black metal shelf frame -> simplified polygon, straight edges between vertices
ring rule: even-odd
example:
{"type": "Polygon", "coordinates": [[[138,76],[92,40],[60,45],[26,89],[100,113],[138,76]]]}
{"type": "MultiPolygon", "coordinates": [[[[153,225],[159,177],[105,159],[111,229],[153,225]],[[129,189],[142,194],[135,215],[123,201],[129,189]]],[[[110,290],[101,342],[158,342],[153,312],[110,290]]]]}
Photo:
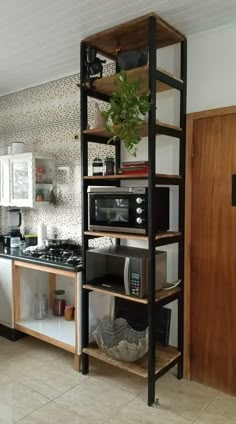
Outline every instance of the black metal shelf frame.
{"type": "MultiPolygon", "coordinates": [[[[183,378],[183,358],[184,336],[183,332],[184,312],[184,304],[183,300],[184,292],[184,221],[185,199],[185,146],[186,140],[185,136],[186,124],[186,91],[187,69],[187,42],[185,38],[181,43],[181,81],[171,77],[157,69],[156,48],[156,36],[158,29],[158,24],[154,16],[149,16],[148,21],[149,30],[148,35],[149,65],[149,86],[152,105],[149,112],[148,135],[148,147],[149,169],[147,178],[148,184],[148,239],[149,261],[148,302],[149,347],[148,354],[148,405],[151,406],[155,401],[155,380],[176,364],[178,365],[178,378],[183,378]],[[155,247],[178,242],[178,278],[182,280],[180,293],[171,300],[178,300],[178,349],[181,355],[156,374],[155,369],[155,340],[154,336],[155,290],[155,247]],[[155,184],[179,185],[179,231],[181,235],[157,239],[154,232],[155,214],[154,204],[155,184]],[[173,180],[155,175],[156,144],[156,137],[157,133],[179,138],[179,172],[182,178],[173,180]],[[180,91],[180,130],[156,124],[156,102],[157,98],[156,79],[180,91]]],[[[88,88],[83,84],[85,73],[84,65],[86,54],[86,43],[81,42],[81,83],[80,87],[81,93],[80,99],[81,117],[81,174],[82,208],[82,233],[83,261],[84,265],[82,279],[86,283],[86,254],[89,239],[102,237],[97,235],[85,234],[88,228],[88,214],[87,187],[92,181],[83,177],[88,175],[88,142],[107,143],[107,137],[88,134],[83,133],[87,129],[88,115],[88,97],[108,102],[111,97],[88,88]]],[[[82,348],[88,347],[89,321],[88,317],[89,303],[89,290],[83,288],[82,293],[82,348]]],[[[89,355],[82,352],[82,374],[88,373],[89,367],[89,355]]],[[[114,143],[116,154],[116,166],[120,166],[120,141],[114,143]]],[[[113,180],[97,180],[97,184],[114,185],[113,180]]],[[[160,302],[160,306],[167,303],[166,299],[160,302]]],[[[118,179],[115,184],[119,186],[120,180],[118,179]]]]}

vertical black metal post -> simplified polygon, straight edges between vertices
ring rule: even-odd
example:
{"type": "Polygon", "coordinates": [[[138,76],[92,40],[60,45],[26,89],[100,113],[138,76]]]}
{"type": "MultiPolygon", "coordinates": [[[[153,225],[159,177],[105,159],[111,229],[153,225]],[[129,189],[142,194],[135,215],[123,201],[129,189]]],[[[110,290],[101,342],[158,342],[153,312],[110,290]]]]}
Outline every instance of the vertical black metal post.
{"type": "MultiPolygon", "coordinates": [[[[88,213],[87,190],[87,184],[85,184],[84,176],[88,175],[88,142],[84,138],[83,130],[87,129],[88,113],[88,100],[86,90],[84,86],[85,69],[84,67],[86,51],[86,44],[82,42],[81,44],[80,59],[80,103],[81,125],[81,132],[80,136],[81,142],[81,197],[82,223],[82,258],[83,262],[82,283],[86,282],[86,253],[88,246],[88,238],[84,235],[84,231],[87,230],[88,224],[88,213]]],[[[88,345],[89,323],[89,291],[82,289],[82,349],[88,345]]],[[[89,362],[88,355],[82,352],[82,373],[85,374],[88,372],[89,362]]]]}
{"type": "Polygon", "coordinates": [[[185,167],[186,145],[186,107],[187,85],[187,40],[183,40],[181,43],[181,78],[183,81],[183,89],[180,95],[180,125],[182,129],[182,134],[180,138],[179,157],[179,171],[183,181],[179,188],[179,230],[182,234],[182,238],[179,244],[178,265],[178,271],[179,277],[182,281],[182,289],[178,304],[178,350],[182,353],[178,365],[178,377],[180,380],[183,376],[184,347],[184,252],[185,208],[185,167]]]}
{"type": "Polygon", "coordinates": [[[155,174],[156,140],[156,89],[156,35],[157,29],[156,18],[153,16],[148,19],[148,34],[149,56],[149,84],[151,103],[151,108],[149,112],[148,139],[148,154],[149,162],[148,185],[148,238],[149,260],[148,294],[148,315],[149,337],[148,364],[148,405],[151,406],[155,400],[155,339],[154,332],[155,296],[155,226],[155,212],[154,208],[155,186],[155,174]]]}
{"type": "MultiPolygon", "coordinates": [[[[120,167],[121,155],[121,142],[120,140],[116,140],[115,149],[115,162],[116,174],[118,169],[120,167]]],[[[118,247],[121,243],[121,240],[117,238],[116,237],[115,243],[118,247]]],[[[117,186],[120,186],[120,180],[117,180],[116,183],[117,186]]],[[[117,66],[116,67],[117,69],[117,66]]]]}

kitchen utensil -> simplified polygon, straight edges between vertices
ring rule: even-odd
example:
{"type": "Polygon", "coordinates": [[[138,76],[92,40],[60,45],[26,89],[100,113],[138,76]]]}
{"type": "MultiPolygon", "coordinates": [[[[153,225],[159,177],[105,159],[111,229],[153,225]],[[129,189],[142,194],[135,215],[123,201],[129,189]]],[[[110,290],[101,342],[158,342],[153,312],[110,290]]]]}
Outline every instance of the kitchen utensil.
{"type": "Polygon", "coordinates": [[[12,145],[12,154],[14,154],[23,153],[25,149],[25,146],[23,142],[13,142],[12,145]]]}
{"type": "Polygon", "coordinates": [[[30,246],[33,246],[37,245],[38,241],[38,239],[37,234],[25,234],[24,236],[25,240],[26,248],[30,246]]]}
{"type": "Polygon", "coordinates": [[[53,239],[49,239],[45,240],[45,244],[47,247],[54,246],[61,246],[68,243],[68,239],[64,239],[52,238],[53,239]]]}
{"type": "Polygon", "coordinates": [[[144,331],[136,331],[129,325],[125,319],[121,318],[115,319],[117,320],[112,320],[108,317],[104,317],[99,323],[96,329],[93,333],[93,335],[100,349],[108,355],[116,359],[126,362],[134,362],[143,357],[148,349],[148,328],[144,331]]]}
{"type": "Polygon", "coordinates": [[[8,209],[7,211],[7,215],[8,231],[10,235],[10,236],[14,236],[21,237],[20,228],[22,221],[22,216],[20,210],[21,209],[15,208],[11,209],[8,209]]]}
{"type": "Polygon", "coordinates": [[[10,247],[13,248],[19,248],[20,246],[21,238],[19,237],[11,237],[10,235],[10,247]]]}

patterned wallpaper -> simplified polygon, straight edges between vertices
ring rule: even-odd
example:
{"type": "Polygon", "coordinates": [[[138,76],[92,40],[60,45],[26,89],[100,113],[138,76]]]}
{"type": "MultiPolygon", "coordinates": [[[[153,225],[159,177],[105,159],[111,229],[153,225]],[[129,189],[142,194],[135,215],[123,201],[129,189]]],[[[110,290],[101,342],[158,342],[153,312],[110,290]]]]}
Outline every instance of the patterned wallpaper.
{"type": "MultiPolygon", "coordinates": [[[[79,80],[79,74],[72,76],[8,95],[0,97],[0,147],[11,145],[12,141],[23,141],[25,145],[25,150],[43,153],[55,157],[56,161],[56,181],[59,198],[57,206],[39,207],[35,210],[28,208],[22,208],[23,218],[22,230],[37,232],[37,222],[44,222],[48,227],[49,237],[55,228],[59,237],[71,239],[78,242],[81,238],[81,214],[80,183],[80,94],[78,86],[79,80]],[[79,138],[75,139],[76,134],[79,138]]],[[[103,146],[90,143],[89,150],[90,170],[92,159],[97,155],[103,158],[114,151],[112,146],[103,146]]],[[[95,107],[94,100],[89,99],[89,125],[93,126],[95,107]]],[[[2,221],[2,231],[6,232],[6,209],[1,207],[2,221]]],[[[113,72],[112,65],[106,65],[105,74],[113,72]]],[[[101,108],[106,107],[101,102],[101,108]]]]}

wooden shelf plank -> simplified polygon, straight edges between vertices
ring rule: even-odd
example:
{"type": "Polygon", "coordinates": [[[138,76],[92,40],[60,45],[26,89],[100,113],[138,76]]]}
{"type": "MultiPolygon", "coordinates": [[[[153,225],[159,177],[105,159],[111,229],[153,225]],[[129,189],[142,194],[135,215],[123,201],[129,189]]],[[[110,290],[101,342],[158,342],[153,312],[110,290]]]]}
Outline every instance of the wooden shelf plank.
{"type": "Polygon", "coordinates": [[[167,231],[169,232],[161,232],[157,234],[155,238],[156,240],[160,240],[164,238],[170,238],[178,236],[181,236],[181,232],[171,231],[167,231]]]}
{"type": "Polygon", "coordinates": [[[146,304],[148,303],[148,300],[145,298],[139,298],[132,296],[127,295],[109,290],[104,289],[101,287],[95,286],[91,284],[84,284],[83,287],[85,289],[91,290],[99,293],[106,294],[110,295],[111,296],[120,298],[128,300],[139,303],[146,304]]]}
{"type": "MultiPolygon", "coordinates": [[[[101,78],[94,80],[94,91],[110,96],[116,89],[115,81],[118,79],[119,73],[111,75],[101,78]]],[[[141,87],[141,91],[149,90],[149,69],[148,64],[140,67],[132,69],[126,71],[127,79],[130,83],[140,78],[142,82],[141,87]]],[[[174,88],[170,86],[163,82],[157,80],[156,87],[157,93],[167,91],[174,88]]],[[[177,81],[181,83],[183,82],[181,79],[171,74],[160,68],[158,70],[167,76],[172,78],[177,81]]]]}
{"type": "MultiPolygon", "coordinates": [[[[135,302],[144,304],[148,304],[148,299],[146,298],[139,298],[132,296],[130,296],[120,293],[105,289],[101,287],[95,286],[91,284],[84,284],[83,287],[85,289],[94,291],[100,293],[109,295],[115,297],[124,299],[135,302]]],[[[176,294],[180,293],[181,289],[179,287],[175,287],[175,288],[167,290],[158,290],[156,294],[156,299],[155,301],[157,302],[161,300],[168,299],[168,297],[171,297],[176,294]]]]}
{"type": "Polygon", "coordinates": [[[138,50],[146,48],[148,45],[148,17],[154,16],[157,23],[157,38],[156,42],[157,48],[161,48],[170,45],[181,42],[185,39],[184,35],[170,25],[153,12],[140,17],[107,29],[87,37],[83,41],[97,48],[99,52],[110,58],[115,59],[117,55],[116,51],[118,44],[125,50],[138,50]]]}
{"type": "MultiPolygon", "coordinates": [[[[104,362],[122,369],[142,377],[148,378],[148,359],[147,354],[141,359],[134,363],[129,363],[116,360],[110,357],[99,349],[95,344],[92,344],[88,347],[83,349],[83,352],[100,360],[104,362]]],[[[166,347],[162,346],[156,346],[156,364],[155,375],[157,375],[166,367],[167,367],[178,358],[181,354],[175,347],[169,346],[166,347]]]]}
{"type": "MultiPolygon", "coordinates": [[[[141,174],[126,175],[120,174],[116,175],[98,176],[85,176],[84,179],[87,180],[117,180],[142,179],[146,179],[148,178],[148,174],[146,173],[141,174]]],[[[181,180],[183,178],[182,177],[178,175],[162,174],[156,174],[156,178],[170,179],[170,185],[171,183],[171,179],[177,179],[181,180]]]]}
{"type": "MultiPolygon", "coordinates": [[[[148,240],[148,236],[144,235],[131,234],[125,233],[121,233],[100,231],[85,231],[84,234],[87,235],[99,237],[105,237],[114,238],[125,239],[146,240],[148,240]]],[[[182,236],[180,232],[170,231],[167,232],[161,232],[157,234],[155,238],[156,240],[160,240],[164,238],[170,238],[178,236],[182,236]]]]}
{"type": "MultiPolygon", "coordinates": [[[[112,136],[111,135],[106,128],[107,127],[104,127],[100,128],[95,128],[84,130],[83,133],[87,135],[102,137],[106,138],[110,138],[112,136]]],[[[156,125],[157,125],[164,129],[165,128],[166,128],[178,131],[182,131],[183,130],[179,127],[174,125],[168,124],[158,121],[157,120],[156,125]]],[[[147,137],[148,135],[148,122],[144,121],[139,133],[140,137],[147,137]]]]}

